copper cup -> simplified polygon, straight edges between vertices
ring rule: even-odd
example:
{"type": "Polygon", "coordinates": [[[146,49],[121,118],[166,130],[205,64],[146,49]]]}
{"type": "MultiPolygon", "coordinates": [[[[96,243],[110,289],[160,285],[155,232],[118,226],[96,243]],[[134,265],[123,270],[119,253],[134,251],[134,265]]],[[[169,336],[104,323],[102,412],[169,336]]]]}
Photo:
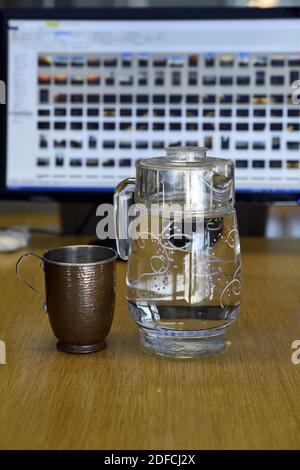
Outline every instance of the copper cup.
{"type": "Polygon", "coordinates": [[[81,246],[69,246],[48,250],[42,257],[32,253],[25,253],[17,262],[16,269],[18,277],[28,286],[43,298],[45,310],[48,314],[52,329],[58,341],[57,348],[62,351],[70,353],[90,353],[102,350],[106,347],[105,339],[110,330],[113,318],[115,298],[115,267],[117,255],[113,249],[99,246],[79,245],[81,246]],[[45,297],[27,282],[23,278],[20,273],[20,264],[27,256],[32,256],[38,259],[45,275],[45,297]]]}

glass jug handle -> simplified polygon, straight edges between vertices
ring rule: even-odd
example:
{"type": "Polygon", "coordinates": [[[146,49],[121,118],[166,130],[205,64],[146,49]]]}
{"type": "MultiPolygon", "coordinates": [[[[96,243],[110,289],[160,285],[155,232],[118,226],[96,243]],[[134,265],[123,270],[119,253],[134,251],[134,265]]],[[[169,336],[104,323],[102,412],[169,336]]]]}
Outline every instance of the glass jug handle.
{"type": "Polygon", "coordinates": [[[115,225],[115,231],[117,252],[121,259],[128,260],[129,245],[128,230],[129,223],[128,214],[129,207],[134,203],[135,182],[135,178],[129,178],[120,182],[116,188],[114,194],[114,203],[115,225]]]}

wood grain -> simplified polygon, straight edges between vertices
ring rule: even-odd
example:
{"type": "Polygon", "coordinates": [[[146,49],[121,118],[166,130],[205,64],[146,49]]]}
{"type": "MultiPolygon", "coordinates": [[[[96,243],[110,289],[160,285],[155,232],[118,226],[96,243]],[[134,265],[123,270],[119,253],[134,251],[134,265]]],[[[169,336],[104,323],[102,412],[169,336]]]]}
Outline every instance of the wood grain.
{"type": "MultiPolygon", "coordinates": [[[[295,449],[300,447],[300,367],[291,363],[291,341],[300,338],[300,240],[282,240],[244,239],[242,243],[243,275],[243,299],[241,316],[229,335],[227,351],[221,355],[207,359],[185,360],[162,359],[146,354],[139,349],[137,328],[129,316],[124,299],[126,263],[119,262],[117,268],[117,299],[114,323],[109,337],[107,350],[90,356],[74,356],[57,352],[47,316],[43,313],[40,299],[18,281],[15,274],[15,264],[20,253],[0,254],[0,339],[5,340],[7,347],[7,364],[0,367],[0,449],[160,449],[295,449]]],[[[78,239],[35,236],[29,248],[41,254],[49,247],[78,242],[78,239]]],[[[28,261],[22,271],[37,287],[42,288],[42,276],[38,266],[28,261]]]]}

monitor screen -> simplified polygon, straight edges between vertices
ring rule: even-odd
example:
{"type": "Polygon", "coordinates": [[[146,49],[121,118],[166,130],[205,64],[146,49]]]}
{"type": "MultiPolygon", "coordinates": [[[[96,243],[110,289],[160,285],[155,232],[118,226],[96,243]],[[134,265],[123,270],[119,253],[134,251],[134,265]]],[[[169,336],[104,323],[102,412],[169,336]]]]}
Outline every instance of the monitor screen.
{"type": "Polygon", "coordinates": [[[236,166],[236,189],[241,192],[299,192],[300,184],[300,104],[293,104],[291,84],[300,78],[300,19],[191,20],[48,20],[12,19],[8,20],[7,132],[6,188],[10,190],[112,190],[120,180],[135,174],[135,160],[149,156],[162,155],[166,146],[187,145],[207,146],[209,155],[234,159],[236,166]]]}

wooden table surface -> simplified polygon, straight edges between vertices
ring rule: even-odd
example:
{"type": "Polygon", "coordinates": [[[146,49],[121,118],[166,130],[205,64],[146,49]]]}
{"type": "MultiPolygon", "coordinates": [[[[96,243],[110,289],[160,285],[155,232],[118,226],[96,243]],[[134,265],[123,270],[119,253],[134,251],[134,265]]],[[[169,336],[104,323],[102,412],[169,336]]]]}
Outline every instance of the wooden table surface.
{"type": "MultiPolygon", "coordinates": [[[[129,316],[124,298],[126,263],[119,262],[117,266],[117,298],[114,322],[106,350],[90,356],[68,355],[57,351],[47,315],[42,312],[40,299],[16,279],[15,262],[22,252],[0,255],[0,339],[7,343],[7,365],[0,365],[0,449],[160,449],[300,449],[300,365],[293,365],[291,343],[300,337],[300,240],[284,240],[242,239],[243,275],[243,299],[241,316],[230,332],[226,352],[212,358],[188,360],[161,359],[145,353],[139,349],[137,328],[129,316]]],[[[78,238],[63,238],[34,235],[29,248],[41,254],[49,247],[78,242],[78,238]]],[[[42,289],[42,275],[36,262],[27,260],[22,272],[42,289]]]]}

